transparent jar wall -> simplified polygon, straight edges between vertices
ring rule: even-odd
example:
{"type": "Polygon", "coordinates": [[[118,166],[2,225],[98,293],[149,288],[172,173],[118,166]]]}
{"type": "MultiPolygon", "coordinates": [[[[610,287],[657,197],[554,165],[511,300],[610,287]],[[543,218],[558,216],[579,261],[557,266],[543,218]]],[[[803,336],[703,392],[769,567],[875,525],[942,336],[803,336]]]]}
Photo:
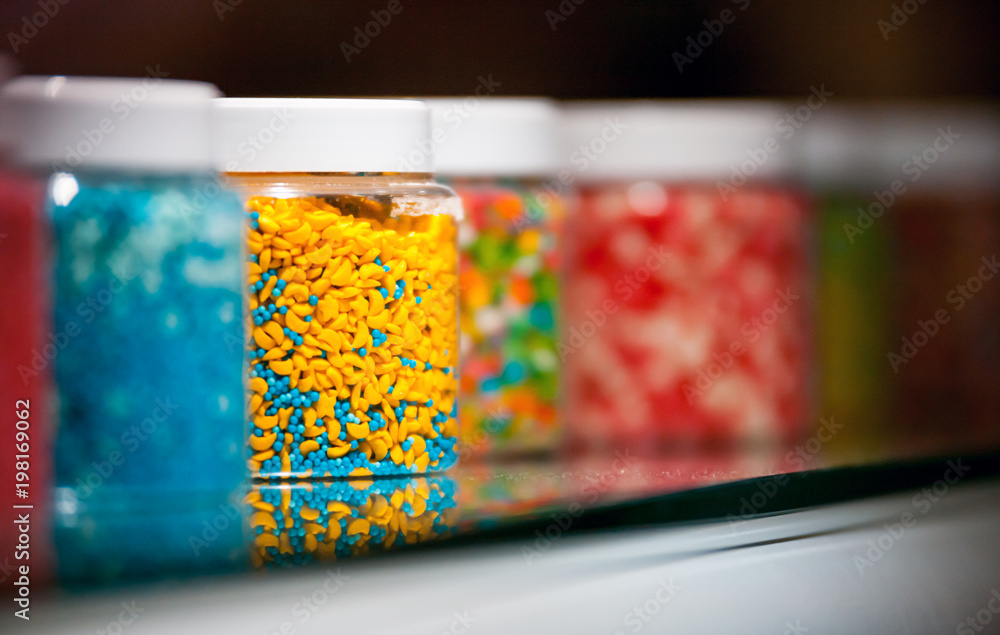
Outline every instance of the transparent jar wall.
{"type": "Polygon", "coordinates": [[[56,174],[50,178],[48,204],[53,236],[53,331],[58,351],[53,361],[59,396],[59,424],[56,459],[56,482],[89,504],[137,495],[232,491],[246,475],[240,453],[244,403],[242,343],[243,228],[239,200],[210,176],[149,176],[103,173],[56,174]]]}
{"type": "Polygon", "coordinates": [[[565,344],[567,424],[576,445],[600,447],[609,443],[645,452],[666,446],[753,441],[786,441],[799,437],[812,421],[811,350],[812,287],[806,206],[797,193],[749,185],[723,196],[711,185],[636,182],[581,188],[567,264],[565,344]]]}
{"type": "Polygon", "coordinates": [[[232,180],[247,196],[250,262],[249,420],[247,440],[250,470],[259,477],[335,477],[408,474],[441,471],[457,462],[458,411],[456,366],[458,361],[456,220],[462,206],[452,191],[420,175],[235,175],[232,180]]]}
{"type": "Polygon", "coordinates": [[[459,232],[460,257],[461,373],[462,455],[511,454],[556,450],[563,437],[558,410],[560,380],[558,351],[562,236],[565,217],[565,201],[544,191],[542,180],[503,180],[457,179],[448,181],[464,201],[465,217],[459,232]]]}

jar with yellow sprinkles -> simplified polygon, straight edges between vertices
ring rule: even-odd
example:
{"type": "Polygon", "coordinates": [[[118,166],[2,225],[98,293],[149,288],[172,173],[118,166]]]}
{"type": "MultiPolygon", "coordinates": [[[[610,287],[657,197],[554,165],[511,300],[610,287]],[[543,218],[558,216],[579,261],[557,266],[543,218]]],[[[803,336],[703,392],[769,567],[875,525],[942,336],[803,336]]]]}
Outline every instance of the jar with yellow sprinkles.
{"type": "Polygon", "coordinates": [[[400,100],[324,99],[219,99],[214,110],[217,160],[229,183],[244,195],[248,224],[249,363],[248,452],[251,473],[259,478],[356,477],[436,472],[456,463],[458,424],[456,364],[458,360],[456,223],[461,216],[461,202],[449,188],[434,183],[430,173],[394,173],[400,156],[429,137],[428,109],[419,101],[400,100]]]}

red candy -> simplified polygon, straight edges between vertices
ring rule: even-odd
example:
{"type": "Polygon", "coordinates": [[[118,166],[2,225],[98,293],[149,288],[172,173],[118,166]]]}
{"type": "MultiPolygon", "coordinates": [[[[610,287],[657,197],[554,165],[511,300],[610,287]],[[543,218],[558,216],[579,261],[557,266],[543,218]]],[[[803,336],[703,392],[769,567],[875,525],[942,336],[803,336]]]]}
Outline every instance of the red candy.
{"type": "Polygon", "coordinates": [[[806,429],[811,413],[808,365],[810,305],[805,207],[797,195],[778,189],[745,187],[723,197],[713,185],[660,185],[645,183],[582,187],[566,287],[567,311],[561,355],[566,367],[568,423],[576,444],[597,447],[611,443],[647,450],[670,445],[755,440],[788,441],[806,429]]]}

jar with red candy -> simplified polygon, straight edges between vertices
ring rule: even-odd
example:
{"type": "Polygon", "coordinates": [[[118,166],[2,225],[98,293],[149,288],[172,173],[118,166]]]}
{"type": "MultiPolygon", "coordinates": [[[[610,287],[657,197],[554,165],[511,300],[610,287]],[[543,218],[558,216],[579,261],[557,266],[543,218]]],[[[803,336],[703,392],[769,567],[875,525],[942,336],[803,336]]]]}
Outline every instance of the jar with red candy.
{"type": "Polygon", "coordinates": [[[812,420],[811,325],[811,289],[808,209],[804,197],[787,181],[795,154],[788,141],[796,129],[785,119],[786,109],[766,102],[628,102],[582,103],[569,108],[566,130],[580,198],[567,250],[566,318],[558,355],[565,366],[567,422],[576,447],[624,446],[640,451],[695,445],[790,441],[800,435],[812,420]]]}

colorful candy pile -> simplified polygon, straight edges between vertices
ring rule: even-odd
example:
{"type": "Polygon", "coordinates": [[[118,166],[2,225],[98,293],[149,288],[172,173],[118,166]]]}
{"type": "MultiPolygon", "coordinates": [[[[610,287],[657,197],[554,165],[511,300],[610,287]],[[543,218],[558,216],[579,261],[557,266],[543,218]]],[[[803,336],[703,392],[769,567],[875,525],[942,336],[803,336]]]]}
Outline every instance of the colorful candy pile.
{"type": "Polygon", "coordinates": [[[558,242],[564,211],[562,201],[518,182],[479,186],[457,182],[453,185],[462,198],[467,217],[460,236],[461,263],[460,286],[462,345],[461,387],[463,398],[461,407],[463,447],[475,455],[491,452],[529,452],[554,448],[560,437],[556,411],[559,383],[557,348],[558,291],[560,260],[558,242]]]}
{"type": "Polygon", "coordinates": [[[597,446],[613,441],[647,451],[663,445],[748,440],[779,440],[796,436],[808,424],[810,384],[807,372],[810,309],[805,211],[797,197],[787,192],[746,187],[723,198],[712,186],[667,186],[646,182],[629,185],[584,188],[575,227],[577,240],[571,256],[565,341],[558,352],[566,364],[568,420],[578,444],[597,446]]]}
{"type": "Polygon", "coordinates": [[[425,478],[390,478],[383,479],[322,482],[292,486],[258,486],[247,495],[246,503],[251,506],[250,526],[253,533],[252,562],[258,568],[275,568],[297,565],[317,560],[339,559],[382,551],[448,536],[458,523],[454,481],[445,477],[425,478]]]}
{"type": "Polygon", "coordinates": [[[250,343],[250,469],[259,476],[365,476],[444,470],[456,461],[457,414],[456,393],[457,333],[455,223],[448,214],[395,215],[391,202],[353,196],[333,196],[325,198],[250,198],[247,207],[251,222],[249,281],[252,336],[250,343]]]}
{"type": "Polygon", "coordinates": [[[60,426],[56,452],[57,484],[72,487],[83,500],[98,492],[120,496],[124,488],[149,491],[233,490],[246,474],[240,454],[243,413],[241,212],[238,198],[221,192],[211,177],[152,177],[92,178],[61,173],[52,176],[50,207],[55,256],[54,279],[53,361],[59,388],[60,426]]]}

